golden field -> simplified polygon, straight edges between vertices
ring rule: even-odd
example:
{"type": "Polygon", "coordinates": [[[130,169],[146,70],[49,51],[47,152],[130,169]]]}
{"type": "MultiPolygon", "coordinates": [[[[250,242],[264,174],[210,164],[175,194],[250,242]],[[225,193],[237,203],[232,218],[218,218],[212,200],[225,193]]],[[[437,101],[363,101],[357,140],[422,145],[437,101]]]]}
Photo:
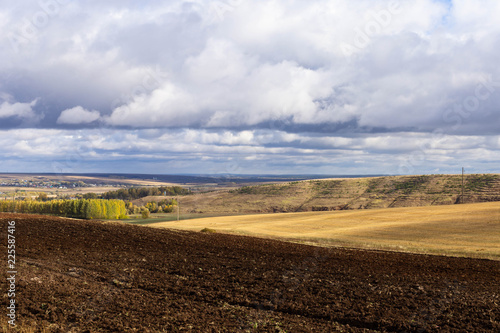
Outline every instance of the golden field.
{"type": "Polygon", "coordinates": [[[205,228],[213,229],[217,232],[276,238],[325,246],[345,246],[424,253],[500,259],[500,202],[471,204],[377,209],[323,212],[286,213],[217,217],[150,224],[153,227],[200,231],[205,228]]]}

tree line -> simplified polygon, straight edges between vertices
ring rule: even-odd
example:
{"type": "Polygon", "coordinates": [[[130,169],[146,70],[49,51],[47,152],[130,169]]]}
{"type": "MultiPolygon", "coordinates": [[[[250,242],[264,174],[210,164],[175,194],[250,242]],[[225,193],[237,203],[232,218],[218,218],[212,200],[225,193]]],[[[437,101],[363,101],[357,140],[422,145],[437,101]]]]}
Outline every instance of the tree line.
{"type": "Polygon", "coordinates": [[[33,214],[44,214],[68,217],[88,219],[122,219],[126,218],[127,210],[124,202],[120,200],[83,199],[78,199],[74,200],[59,200],[43,201],[25,200],[21,201],[15,200],[8,200],[0,201],[0,212],[5,212],[33,214]]]}
{"type": "Polygon", "coordinates": [[[191,194],[191,191],[182,187],[178,186],[174,186],[170,187],[163,186],[161,187],[149,187],[135,188],[121,189],[104,193],[100,196],[94,193],[90,193],[84,194],[83,198],[90,199],[95,199],[99,198],[104,199],[119,199],[128,201],[143,198],[149,196],[169,196],[186,195],[191,194]]]}

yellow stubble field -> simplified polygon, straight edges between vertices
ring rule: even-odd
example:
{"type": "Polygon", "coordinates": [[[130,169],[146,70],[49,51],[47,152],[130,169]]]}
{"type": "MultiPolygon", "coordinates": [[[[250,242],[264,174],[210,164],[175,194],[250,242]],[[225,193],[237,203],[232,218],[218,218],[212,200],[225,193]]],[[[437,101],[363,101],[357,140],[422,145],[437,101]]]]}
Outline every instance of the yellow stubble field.
{"type": "Polygon", "coordinates": [[[500,202],[421,207],[321,212],[270,214],[216,217],[151,224],[152,227],[199,231],[207,227],[217,232],[283,239],[285,240],[324,246],[342,246],[411,252],[487,258],[500,260],[500,202]]]}

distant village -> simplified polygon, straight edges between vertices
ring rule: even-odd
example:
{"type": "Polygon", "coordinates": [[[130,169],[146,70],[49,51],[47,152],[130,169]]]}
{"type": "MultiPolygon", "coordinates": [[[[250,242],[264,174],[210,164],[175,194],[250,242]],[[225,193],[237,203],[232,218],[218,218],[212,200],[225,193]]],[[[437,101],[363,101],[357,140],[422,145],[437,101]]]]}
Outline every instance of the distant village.
{"type": "MultiPolygon", "coordinates": [[[[35,198],[41,193],[49,198],[55,198],[76,199],[82,196],[79,192],[85,188],[95,188],[95,190],[91,190],[98,193],[102,192],[102,187],[110,188],[111,187],[122,188],[127,186],[123,184],[111,184],[103,182],[91,183],[87,183],[83,181],[62,181],[46,179],[20,179],[4,179],[0,180],[0,200],[6,200],[14,198],[21,199],[28,197],[35,198]]],[[[93,194],[84,194],[84,196],[93,194]]]]}
{"type": "Polygon", "coordinates": [[[16,179],[10,180],[4,180],[0,183],[0,187],[20,187],[33,188],[56,189],[65,189],[83,187],[97,187],[99,184],[88,184],[82,181],[73,182],[67,181],[34,180],[16,179]]]}

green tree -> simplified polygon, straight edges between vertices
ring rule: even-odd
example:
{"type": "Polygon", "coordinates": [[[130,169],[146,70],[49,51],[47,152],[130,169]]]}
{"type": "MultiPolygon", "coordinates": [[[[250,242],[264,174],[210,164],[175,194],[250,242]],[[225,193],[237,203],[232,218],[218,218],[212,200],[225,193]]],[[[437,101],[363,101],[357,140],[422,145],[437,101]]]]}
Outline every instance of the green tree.
{"type": "Polygon", "coordinates": [[[85,193],[84,195],[83,193],[83,198],[86,199],[98,199],[98,195],[95,193],[85,193]]]}
{"type": "Polygon", "coordinates": [[[46,201],[48,200],[48,196],[47,193],[43,192],[40,192],[37,198],[38,201],[46,201]]]}

